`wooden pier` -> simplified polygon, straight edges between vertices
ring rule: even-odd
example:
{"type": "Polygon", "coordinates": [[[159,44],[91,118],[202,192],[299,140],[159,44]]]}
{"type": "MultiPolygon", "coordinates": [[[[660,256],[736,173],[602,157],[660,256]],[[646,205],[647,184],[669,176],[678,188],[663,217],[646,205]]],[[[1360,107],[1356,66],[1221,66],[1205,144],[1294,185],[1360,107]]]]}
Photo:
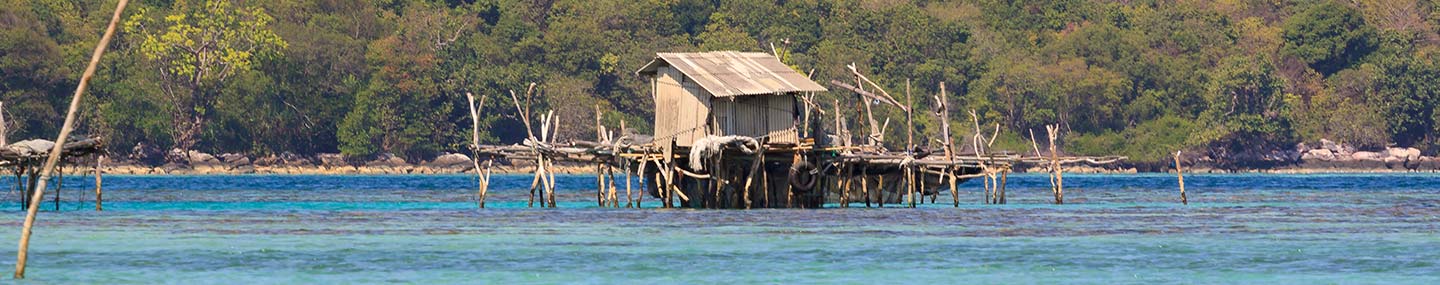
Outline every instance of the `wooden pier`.
{"type": "MultiPolygon", "coordinates": [[[[477,201],[483,209],[493,160],[532,161],[534,166],[530,206],[555,207],[553,167],[558,160],[596,165],[596,204],[602,207],[620,207],[618,176],[624,176],[624,207],[638,207],[646,196],[661,201],[662,207],[725,209],[777,208],[818,208],[831,203],[845,208],[861,202],[867,207],[903,206],[915,207],[948,192],[955,207],[961,203],[959,184],[975,178],[984,180],[982,204],[1006,204],[1006,181],[1017,164],[1044,165],[1050,172],[1055,203],[1064,203],[1062,166],[1074,164],[1107,164],[1126,159],[1122,157],[1079,157],[1061,156],[1054,142],[1061,128],[1048,125],[1048,153],[1043,153],[1032,132],[1033,156],[989,151],[1001,130],[998,124],[987,135],[975,111],[969,111],[975,131],[966,143],[956,144],[950,128],[950,117],[944,84],[933,97],[942,137],[916,139],[912,96],[907,83],[906,102],[902,103],[850,65],[854,83],[831,81],[831,85],[851,92],[860,106],[845,106],[837,99],[826,109],[815,96],[828,90],[786,66],[770,55],[759,53],[713,52],[709,53],[663,53],[636,73],[651,78],[656,106],[655,130],[652,135],[635,134],[621,125],[618,134],[602,124],[601,111],[596,105],[595,140],[556,141],[556,130],[561,125],[551,111],[533,113],[529,105],[536,85],[532,83],[522,97],[512,90],[509,97],[528,135],[521,144],[503,146],[479,145],[478,133],[471,133],[478,177],[477,201]],[[902,149],[890,150],[885,135],[890,119],[880,124],[867,101],[902,110],[907,134],[902,149]],[[843,118],[855,118],[870,131],[858,137],[843,118]],[[644,185],[631,185],[631,177],[641,177],[644,185]]],[[[483,96],[478,107],[473,96],[468,96],[473,119],[486,101],[483,96]]]]}

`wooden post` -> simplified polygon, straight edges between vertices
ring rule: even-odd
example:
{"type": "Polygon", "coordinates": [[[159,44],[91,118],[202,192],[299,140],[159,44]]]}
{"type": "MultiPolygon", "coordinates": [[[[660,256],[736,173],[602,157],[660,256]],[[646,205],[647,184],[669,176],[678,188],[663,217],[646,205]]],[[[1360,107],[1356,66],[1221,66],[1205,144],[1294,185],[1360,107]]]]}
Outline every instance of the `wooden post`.
{"type": "Polygon", "coordinates": [[[486,201],[488,197],[488,188],[491,183],[491,174],[493,160],[487,160],[484,166],[483,173],[479,170],[477,170],[477,173],[481,173],[480,175],[482,184],[479,191],[480,199],[479,204],[480,208],[484,208],[486,201]]]}
{"type": "MultiPolygon", "coordinates": [[[[538,186],[541,179],[541,175],[540,175],[543,170],[543,166],[540,162],[544,161],[538,158],[536,160],[536,165],[535,174],[532,180],[532,183],[530,187],[530,192],[529,201],[527,207],[533,208],[536,197],[536,191],[538,186]]],[[[542,201],[542,207],[543,205],[543,199],[542,201]]]]}
{"type": "Polygon", "coordinates": [[[915,166],[905,166],[906,183],[907,191],[909,191],[908,200],[909,206],[912,208],[916,208],[916,198],[917,193],[915,185],[915,166]]]}
{"type": "Polygon", "coordinates": [[[4,117],[4,113],[3,102],[0,102],[0,146],[9,146],[8,139],[8,126],[6,126],[6,122],[4,117]]]}
{"type": "MultiPolygon", "coordinates": [[[[596,194],[597,202],[600,207],[604,207],[607,203],[604,196],[605,191],[605,177],[604,162],[596,162],[597,187],[596,194]]],[[[596,134],[596,142],[600,144],[605,144],[603,132],[601,128],[601,114],[599,105],[595,103],[594,108],[595,123],[594,127],[596,134]]]]}
{"type": "Polygon", "coordinates": [[[604,196],[605,184],[604,179],[605,173],[603,168],[604,164],[598,161],[595,165],[595,170],[597,178],[596,195],[598,207],[604,207],[606,203],[604,196]]]}
{"type": "Polygon", "coordinates": [[[556,202],[557,204],[555,193],[556,181],[555,176],[553,159],[547,159],[546,162],[550,168],[547,169],[548,179],[548,200],[550,208],[556,208],[556,202]]]}
{"type": "Polygon", "coordinates": [[[839,191],[839,208],[848,208],[849,198],[849,191],[850,189],[848,183],[849,172],[851,172],[852,165],[848,163],[842,163],[839,169],[839,173],[836,175],[837,187],[839,191]]]}
{"type": "Polygon", "coordinates": [[[770,196],[768,174],[768,170],[765,164],[765,151],[761,150],[759,153],[759,159],[761,162],[760,172],[761,180],[761,186],[762,192],[763,202],[761,207],[766,208],[770,208],[770,196]]]}
{"type": "Polygon", "coordinates": [[[958,208],[959,204],[959,198],[957,184],[957,178],[954,172],[958,169],[954,168],[949,168],[947,167],[946,171],[947,179],[952,196],[953,207],[958,208]]]}
{"type": "MultiPolygon", "coordinates": [[[[983,172],[989,172],[988,168],[985,164],[982,155],[983,154],[982,141],[984,140],[978,119],[978,115],[976,110],[972,109],[968,111],[971,116],[974,127],[975,133],[972,137],[972,146],[974,150],[976,162],[983,172]]],[[[985,191],[982,197],[985,204],[990,204],[992,200],[991,195],[993,194],[988,176],[981,176],[982,182],[985,191]]]]}
{"type": "Polygon", "coordinates": [[[1056,204],[1063,204],[1063,176],[1058,156],[1057,148],[1055,142],[1059,129],[1059,125],[1047,125],[1047,132],[1049,136],[1051,156],[1051,165],[1053,173],[1055,185],[1054,192],[1056,204]]]}
{"type": "Polygon", "coordinates": [[[1006,193],[1006,187],[1008,184],[1008,173],[1011,171],[1008,167],[1001,172],[1001,178],[999,186],[1000,196],[1000,204],[1007,204],[1006,193]]]}
{"type": "Polygon", "coordinates": [[[63,167],[57,165],[54,171],[56,174],[55,181],[56,179],[56,193],[54,199],[53,198],[56,213],[57,211],[58,213],[61,209],[60,205],[61,191],[63,188],[64,171],[63,167]]]}
{"type": "MultiPolygon", "coordinates": [[[[102,55],[108,46],[128,0],[120,0],[108,26],[93,53],[90,61],[80,80],[70,104],[65,121],[41,172],[41,177],[48,177],[51,171],[58,163],[64,149],[64,145],[70,135],[83,94],[95,72],[102,55]]],[[[43,198],[43,191],[37,191],[32,197],[22,229],[17,257],[16,270],[14,274],[14,279],[23,279],[26,266],[29,241],[32,233],[34,222],[38,213],[38,204],[43,198]]],[[[42,180],[40,188],[45,188],[42,180]]]]}
{"type": "MultiPolygon", "coordinates": [[[[913,135],[914,131],[913,112],[910,110],[913,109],[913,97],[911,94],[911,82],[907,77],[906,84],[906,89],[907,109],[904,110],[906,114],[907,140],[905,153],[908,159],[913,159],[914,155],[913,151],[915,147],[913,135]]],[[[916,196],[919,192],[919,189],[916,189],[916,176],[914,166],[906,166],[909,168],[906,170],[908,178],[906,185],[909,192],[910,199],[910,205],[912,208],[916,207],[916,196]]]]}
{"type": "Polygon", "coordinates": [[[467,106],[469,110],[472,123],[472,145],[470,146],[472,153],[472,163],[475,168],[478,182],[477,197],[477,204],[478,208],[485,208],[485,195],[488,184],[488,179],[480,168],[479,159],[479,144],[480,146],[478,131],[479,126],[478,119],[478,110],[483,107],[485,98],[482,96],[479,107],[476,104],[475,99],[472,93],[467,92],[466,95],[468,101],[467,106]]]}
{"type": "MultiPolygon", "coordinates": [[[[879,197],[878,202],[878,208],[884,208],[888,194],[886,190],[885,175],[881,175],[877,176],[877,187],[879,197]]],[[[900,169],[903,171],[903,168],[900,169]]]]}
{"type": "Polygon", "coordinates": [[[1181,155],[1181,151],[1177,151],[1174,156],[1175,164],[1175,168],[1179,185],[1180,195],[1183,204],[1188,206],[1188,198],[1187,200],[1185,189],[1183,177],[1183,172],[1180,159],[1181,155]]]}
{"type": "Polygon", "coordinates": [[[745,209],[751,209],[752,205],[750,194],[752,190],[753,181],[758,174],[759,169],[762,164],[763,154],[763,145],[761,150],[756,150],[762,153],[755,156],[745,182],[744,186],[741,190],[742,192],[745,209]]]}
{"type": "MultiPolygon", "coordinates": [[[[637,170],[636,175],[646,180],[650,179],[649,177],[645,177],[645,170],[648,164],[647,160],[649,155],[647,148],[642,154],[641,158],[638,159],[639,165],[637,170]]],[[[643,197],[647,194],[646,191],[642,191],[636,197],[634,205],[635,208],[640,208],[643,201],[643,197]]],[[[642,183],[642,189],[647,187],[646,183],[642,183]]],[[[659,181],[654,181],[656,184],[658,190],[659,181]]]]}
{"type": "Polygon", "coordinates": [[[605,168],[608,176],[609,186],[608,184],[609,190],[607,199],[610,203],[609,207],[615,208],[619,208],[617,193],[616,180],[616,176],[614,172],[614,167],[607,164],[605,168]]]}
{"type": "Polygon", "coordinates": [[[102,187],[102,164],[104,156],[96,154],[96,162],[94,170],[95,186],[95,208],[97,212],[101,211],[103,210],[102,205],[103,198],[102,187]]]}

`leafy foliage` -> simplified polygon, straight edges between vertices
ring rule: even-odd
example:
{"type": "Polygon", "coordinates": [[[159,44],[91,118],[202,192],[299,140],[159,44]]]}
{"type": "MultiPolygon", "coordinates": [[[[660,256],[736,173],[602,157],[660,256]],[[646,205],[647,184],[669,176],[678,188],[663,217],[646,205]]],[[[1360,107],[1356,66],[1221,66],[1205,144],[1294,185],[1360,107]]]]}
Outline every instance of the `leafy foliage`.
{"type": "MultiPolygon", "coordinates": [[[[1430,154],[1440,149],[1440,58],[1440,14],[1434,1],[1134,1],[1056,0],[1035,1],[681,0],[271,1],[179,0],[138,2],[95,81],[96,105],[87,108],[82,130],[109,137],[114,152],[127,153],[138,143],[222,152],[275,153],[339,152],[356,158],[390,152],[414,161],[464,149],[470,127],[464,93],[486,98],[479,131],[488,142],[512,143],[525,136],[508,91],[524,92],[530,82],[538,83],[529,113],[555,109],[562,139],[593,139],[593,110],[599,105],[609,127],[621,123],[644,134],[653,115],[649,83],[631,73],[660,52],[726,50],[777,51],[786,63],[822,82],[854,80],[846,66],[852,64],[903,102],[912,97],[918,110],[932,109],[941,83],[945,83],[953,136],[963,141],[975,132],[967,110],[975,110],[986,133],[1001,125],[995,150],[1030,152],[1029,131],[1051,123],[1063,126],[1062,149],[1075,153],[1127,155],[1142,161],[1162,160],[1179,148],[1197,150],[1219,160],[1269,159],[1299,142],[1332,139],[1370,149],[1392,145],[1420,147],[1430,154]]],[[[0,95],[14,136],[27,137],[52,132],[60,99],[71,89],[108,13],[106,1],[0,0],[0,81],[0,95]]],[[[816,101],[853,110],[869,103],[882,124],[888,117],[887,144],[904,144],[903,112],[834,90],[816,101]]],[[[917,142],[938,139],[940,119],[925,111],[915,115],[917,142]]],[[[844,116],[853,130],[866,128],[864,116],[844,116]]]]}

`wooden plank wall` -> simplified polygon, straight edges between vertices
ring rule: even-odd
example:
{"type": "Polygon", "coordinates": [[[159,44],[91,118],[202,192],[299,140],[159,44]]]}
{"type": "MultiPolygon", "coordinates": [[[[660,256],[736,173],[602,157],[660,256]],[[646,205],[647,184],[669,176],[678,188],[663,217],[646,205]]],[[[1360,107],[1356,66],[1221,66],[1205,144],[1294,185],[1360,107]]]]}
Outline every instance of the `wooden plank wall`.
{"type": "Polygon", "coordinates": [[[656,104],[655,115],[655,136],[657,140],[667,140],[674,137],[678,146],[690,146],[694,141],[706,135],[705,126],[709,123],[710,102],[708,93],[698,86],[693,80],[689,80],[677,70],[669,67],[659,67],[654,80],[655,100],[656,104]]]}
{"type": "Polygon", "coordinates": [[[716,98],[714,102],[716,121],[713,127],[718,135],[740,135],[754,137],[769,137],[769,141],[775,143],[798,143],[798,136],[794,126],[794,97],[786,95],[762,95],[758,96],[741,96],[721,98],[716,98]]]}

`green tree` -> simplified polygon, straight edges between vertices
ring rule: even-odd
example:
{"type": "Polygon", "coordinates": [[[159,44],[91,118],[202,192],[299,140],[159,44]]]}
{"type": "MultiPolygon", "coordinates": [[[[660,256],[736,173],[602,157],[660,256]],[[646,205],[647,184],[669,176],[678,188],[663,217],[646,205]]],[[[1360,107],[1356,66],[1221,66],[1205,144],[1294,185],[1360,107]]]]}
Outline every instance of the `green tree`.
{"type": "Polygon", "coordinates": [[[1283,36],[1285,42],[1282,51],[1285,55],[1297,57],[1306,62],[1314,69],[1327,76],[1347,67],[1369,54],[1376,46],[1376,29],[1366,24],[1362,15],[1356,10],[1336,1],[1327,0],[1322,3],[1311,7],[1285,21],[1283,36]]]}
{"type": "Polygon", "coordinates": [[[193,6],[184,1],[174,2],[168,15],[158,22],[148,17],[145,8],[134,14],[125,25],[125,33],[138,35],[140,54],[157,66],[163,92],[169,101],[175,149],[190,150],[198,143],[207,123],[213,116],[215,104],[229,80],[237,74],[251,71],[257,63],[280,56],[280,51],[287,46],[287,42],[271,31],[269,26],[272,19],[261,7],[238,7],[225,0],[206,0],[202,5],[193,6]]]}

